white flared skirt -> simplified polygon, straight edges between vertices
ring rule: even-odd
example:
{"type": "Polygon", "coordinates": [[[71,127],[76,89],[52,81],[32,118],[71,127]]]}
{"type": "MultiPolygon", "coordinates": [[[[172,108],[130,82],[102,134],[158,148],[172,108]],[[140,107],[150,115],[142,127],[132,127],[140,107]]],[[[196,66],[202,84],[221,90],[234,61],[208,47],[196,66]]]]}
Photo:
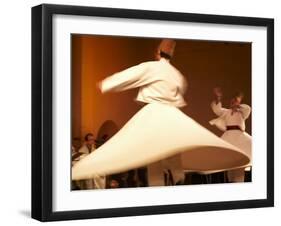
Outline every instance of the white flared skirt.
{"type": "Polygon", "coordinates": [[[252,155],[252,138],[248,133],[238,130],[227,130],[221,137],[222,139],[237,147],[241,150],[242,150],[244,154],[245,154],[249,157],[250,161],[249,165],[251,165],[252,155]]]}
{"type": "Polygon", "coordinates": [[[145,106],[138,112],[108,141],[96,150],[75,164],[72,169],[72,179],[75,180],[91,178],[122,172],[147,165],[173,156],[181,153],[182,163],[183,169],[203,171],[212,170],[224,170],[236,168],[249,164],[249,157],[237,147],[229,143],[218,137],[206,129],[175,107],[158,103],[153,103],[145,106]]]}

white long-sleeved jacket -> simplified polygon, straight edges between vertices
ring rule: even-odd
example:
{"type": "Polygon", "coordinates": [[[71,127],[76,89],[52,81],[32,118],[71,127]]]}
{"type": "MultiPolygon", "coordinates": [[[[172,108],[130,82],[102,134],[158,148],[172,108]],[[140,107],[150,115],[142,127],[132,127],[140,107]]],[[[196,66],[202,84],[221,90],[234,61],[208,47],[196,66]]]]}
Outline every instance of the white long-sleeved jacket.
{"type": "Polygon", "coordinates": [[[245,121],[249,116],[251,112],[251,107],[245,104],[241,104],[238,112],[234,112],[233,114],[231,109],[229,109],[223,108],[221,102],[216,103],[215,101],[211,103],[211,107],[214,113],[219,117],[210,121],[211,126],[212,125],[216,125],[217,127],[223,131],[226,131],[226,127],[229,126],[239,126],[243,132],[244,130],[245,132],[245,121]]]}
{"type": "Polygon", "coordinates": [[[136,100],[141,102],[148,103],[153,103],[158,102],[171,105],[177,107],[182,107],[186,105],[186,103],[183,97],[186,90],[187,84],[185,80],[183,75],[165,59],[163,57],[158,61],[153,61],[145,62],[135,66],[129,68],[123,71],[117,73],[103,80],[101,84],[101,90],[103,93],[111,91],[122,91],[134,88],[139,88],[139,91],[136,100]]]}

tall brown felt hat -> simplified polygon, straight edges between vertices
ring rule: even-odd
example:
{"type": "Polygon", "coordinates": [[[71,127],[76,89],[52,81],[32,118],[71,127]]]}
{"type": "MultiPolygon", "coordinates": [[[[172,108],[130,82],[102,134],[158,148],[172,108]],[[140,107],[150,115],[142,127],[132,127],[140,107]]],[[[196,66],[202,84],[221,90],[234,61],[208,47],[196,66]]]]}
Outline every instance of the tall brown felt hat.
{"type": "Polygon", "coordinates": [[[173,56],[175,49],[176,43],[177,42],[171,39],[163,39],[160,44],[158,48],[159,53],[160,52],[163,52],[170,56],[171,57],[173,56]]]}

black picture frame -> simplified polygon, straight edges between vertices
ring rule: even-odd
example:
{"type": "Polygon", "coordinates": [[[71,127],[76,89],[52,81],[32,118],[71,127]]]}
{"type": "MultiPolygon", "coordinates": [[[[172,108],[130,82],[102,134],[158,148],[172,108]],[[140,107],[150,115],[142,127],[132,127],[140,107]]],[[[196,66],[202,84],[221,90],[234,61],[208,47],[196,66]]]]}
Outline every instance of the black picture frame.
{"type": "Polygon", "coordinates": [[[43,4],[32,8],[32,218],[42,221],[71,220],[76,219],[99,218],[128,216],[187,212],[220,210],[266,207],[274,206],[274,19],[260,18],[197,14],[126,9],[89,7],[77,6],[57,5],[43,4]],[[267,29],[267,120],[267,195],[266,199],[234,201],[201,203],[173,204],[167,205],[101,209],[64,211],[56,212],[52,210],[53,197],[52,190],[52,153],[53,119],[52,115],[53,107],[52,48],[52,19],[55,14],[119,18],[173,21],[234,25],[240,25],[264,27],[267,29]]]}

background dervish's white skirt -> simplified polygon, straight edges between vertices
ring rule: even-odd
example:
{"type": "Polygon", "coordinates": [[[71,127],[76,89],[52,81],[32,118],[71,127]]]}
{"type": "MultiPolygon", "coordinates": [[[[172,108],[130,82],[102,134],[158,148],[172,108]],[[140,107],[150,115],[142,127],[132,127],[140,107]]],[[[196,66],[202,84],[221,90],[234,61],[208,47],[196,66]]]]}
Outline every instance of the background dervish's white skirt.
{"type": "Polygon", "coordinates": [[[169,157],[182,153],[182,164],[184,169],[189,170],[196,170],[200,171],[230,169],[237,168],[249,164],[249,157],[243,153],[240,149],[224,141],[200,125],[195,121],[173,106],[157,103],[153,103],[145,106],[138,112],[124,125],[122,129],[118,132],[109,140],[95,151],[75,164],[72,169],[72,179],[75,180],[91,178],[117,173],[144,166],[169,157]]]}
{"type": "MultiPolygon", "coordinates": [[[[249,157],[250,161],[252,160],[252,138],[248,133],[238,130],[229,130],[225,132],[224,133],[221,137],[222,139],[239,148],[249,157]]],[[[251,162],[248,164],[251,165],[251,162]]]]}

